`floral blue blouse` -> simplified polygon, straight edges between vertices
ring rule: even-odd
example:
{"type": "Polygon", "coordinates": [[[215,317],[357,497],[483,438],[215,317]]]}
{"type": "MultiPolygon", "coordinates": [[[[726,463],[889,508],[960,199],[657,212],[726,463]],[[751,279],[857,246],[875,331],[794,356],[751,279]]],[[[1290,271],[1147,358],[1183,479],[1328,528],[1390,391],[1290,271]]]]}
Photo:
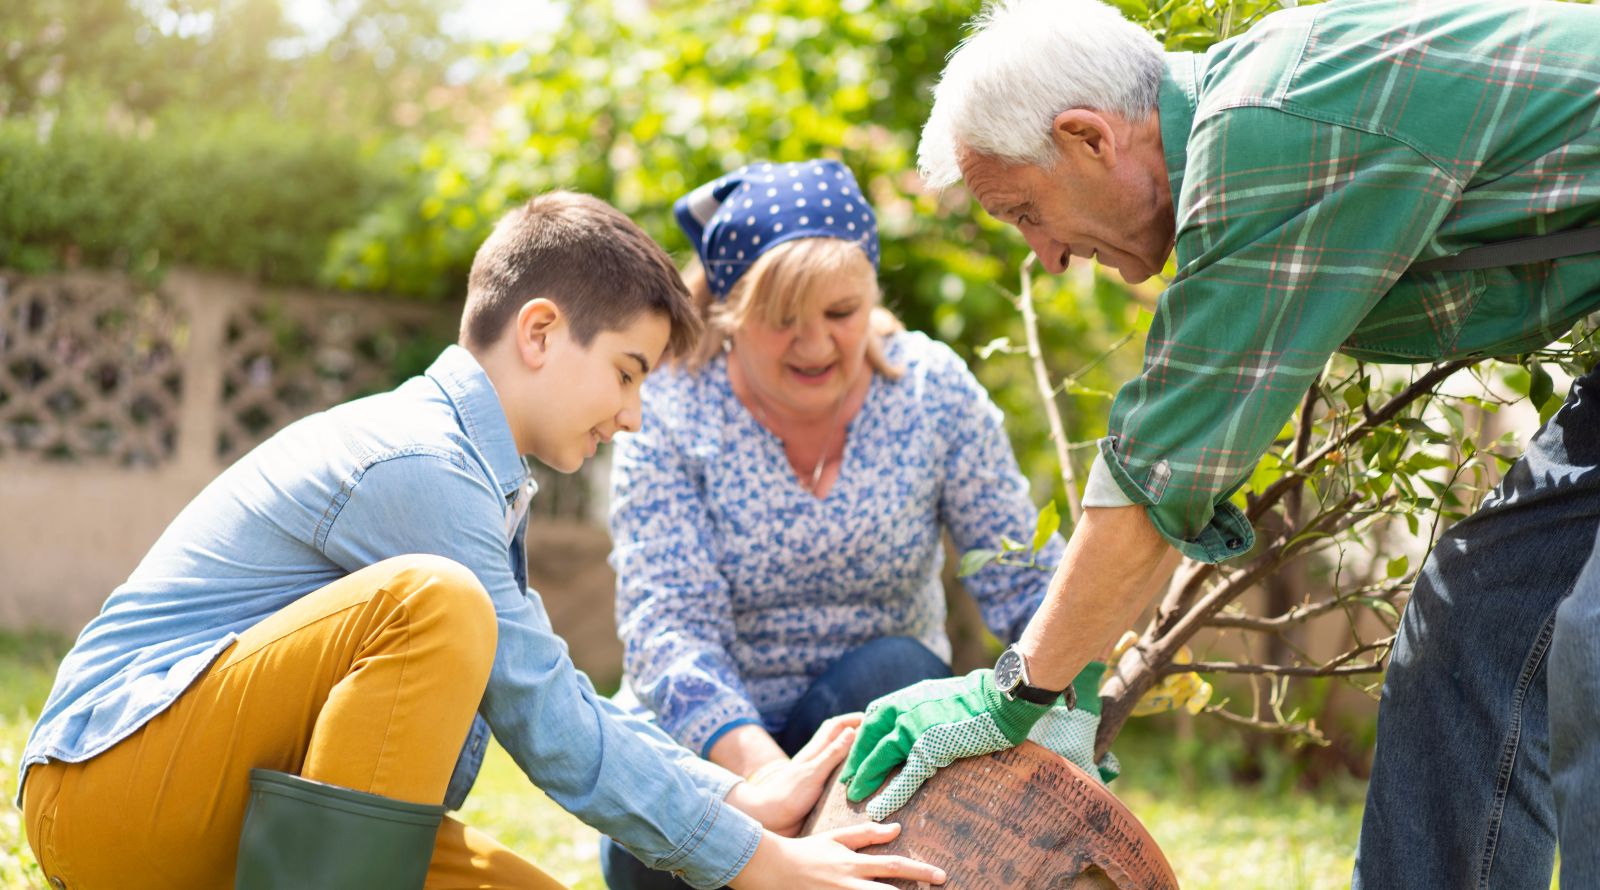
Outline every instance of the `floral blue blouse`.
{"type": "MultiPolygon", "coordinates": [[[[836,482],[821,500],[804,489],[788,463],[781,442],[753,417],[731,390],[725,355],[693,374],[671,366],[650,377],[644,387],[642,432],[619,438],[612,475],[611,562],[618,575],[617,625],[625,645],[623,702],[642,704],[668,733],[703,756],[726,730],[751,722],[779,731],[793,703],[836,658],[865,643],[886,636],[910,636],[948,660],[940,529],[949,528],[958,550],[997,547],[1001,535],[1029,541],[1036,516],[997,408],[965,365],[947,346],[915,332],[900,332],[886,343],[887,358],[907,372],[896,382],[875,374],[864,405],[848,426],[843,464],[836,482]]],[[[1051,574],[1037,569],[991,565],[965,580],[990,628],[1002,639],[1014,640],[1042,600],[1051,574]]],[[[1041,564],[1054,567],[1065,546],[1057,536],[1041,554],[1041,564]]]]}

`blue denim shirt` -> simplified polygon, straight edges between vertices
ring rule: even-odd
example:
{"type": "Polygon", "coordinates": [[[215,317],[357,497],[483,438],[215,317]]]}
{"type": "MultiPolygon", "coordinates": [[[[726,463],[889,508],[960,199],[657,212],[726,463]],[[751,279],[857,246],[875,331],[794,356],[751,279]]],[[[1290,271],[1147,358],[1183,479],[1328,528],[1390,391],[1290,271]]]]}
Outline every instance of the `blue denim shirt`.
{"type": "Polygon", "coordinates": [[[427,553],[446,556],[470,568],[489,591],[498,617],[498,645],[485,696],[452,777],[446,803],[459,807],[477,774],[490,730],[534,783],[579,818],[622,843],[651,866],[678,871],[694,886],[721,886],[743,868],[761,838],[760,825],[722,801],[738,777],[698,758],[651,725],[597,695],[587,677],[575,669],[537,594],[526,587],[526,501],[533,487],[491,383],[470,352],[452,345],[425,373],[390,392],[348,403],[289,425],[216,478],[174,520],[125,584],[118,587],[63,661],[52,692],[25,748],[19,787],[30,765],[48,760],[78,762],[103,752],[170,705],[239,634],[295,600],[355,570],[397,555],[427,553]]]}

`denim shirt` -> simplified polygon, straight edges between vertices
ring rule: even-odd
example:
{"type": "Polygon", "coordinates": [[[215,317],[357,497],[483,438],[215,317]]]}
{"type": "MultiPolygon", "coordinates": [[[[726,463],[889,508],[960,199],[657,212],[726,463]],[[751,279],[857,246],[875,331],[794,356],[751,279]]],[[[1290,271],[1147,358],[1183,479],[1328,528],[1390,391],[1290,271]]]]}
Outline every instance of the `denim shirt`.
{"type": "Polygon", "coordinates": [[[678,871],[694,886],[721,886],[743,868],[761,838],[760,825],[722,801],[738,777],[698,758],[654,727],[596,694],[588,678],[573,667],[564,642],[553,632],[539,595],[526,587],[526,503],[533,487],[491,383],[469,351],[452,345],[426,371],[391,392],[355,401],[293,423],[217,477],[176,517],[126,583],[117,588],[63,661],[52,692],[25,748],[19,787],[30,765],[48,760],[79,762],[103,752],[164,710],[244,631],[294,601],[356,570],[394,556],[421,552],[449,557],[472,570],[491,595],[498,619],[498,645],[484,698],[451,780],[446,803],[458,807],[475,779],[491,731],[533,783],[577,817],[622,843],[652,867],[678,871]]]}

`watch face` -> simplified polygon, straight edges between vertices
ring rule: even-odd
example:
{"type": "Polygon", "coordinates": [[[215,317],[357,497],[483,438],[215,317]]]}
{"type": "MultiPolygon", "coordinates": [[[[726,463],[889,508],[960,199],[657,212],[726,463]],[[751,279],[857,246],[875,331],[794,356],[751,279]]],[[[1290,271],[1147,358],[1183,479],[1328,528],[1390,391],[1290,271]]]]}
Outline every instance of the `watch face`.
{"type": "Polygon", "coordinates": [[[994,668],[994,678],[997,688],[1005,692],[1013,691],[1021,682],[1022,676],[1022,661],[1020,655],[1015,651],[1008,648],[999,657],[994,668]]]}

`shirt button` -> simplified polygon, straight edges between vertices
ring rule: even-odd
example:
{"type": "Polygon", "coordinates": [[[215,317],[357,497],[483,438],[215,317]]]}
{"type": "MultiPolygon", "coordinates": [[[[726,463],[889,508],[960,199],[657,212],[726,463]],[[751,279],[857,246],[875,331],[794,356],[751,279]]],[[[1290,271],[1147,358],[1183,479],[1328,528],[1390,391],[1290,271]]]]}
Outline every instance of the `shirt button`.
{"type": "Polygon", "coordinates": [[[1243,545],[1242,539],[1235,537],[1237,538],[1231,538],[1226,541],[1226,547],[1231,550],[1238,549],[1243,545]]]}

